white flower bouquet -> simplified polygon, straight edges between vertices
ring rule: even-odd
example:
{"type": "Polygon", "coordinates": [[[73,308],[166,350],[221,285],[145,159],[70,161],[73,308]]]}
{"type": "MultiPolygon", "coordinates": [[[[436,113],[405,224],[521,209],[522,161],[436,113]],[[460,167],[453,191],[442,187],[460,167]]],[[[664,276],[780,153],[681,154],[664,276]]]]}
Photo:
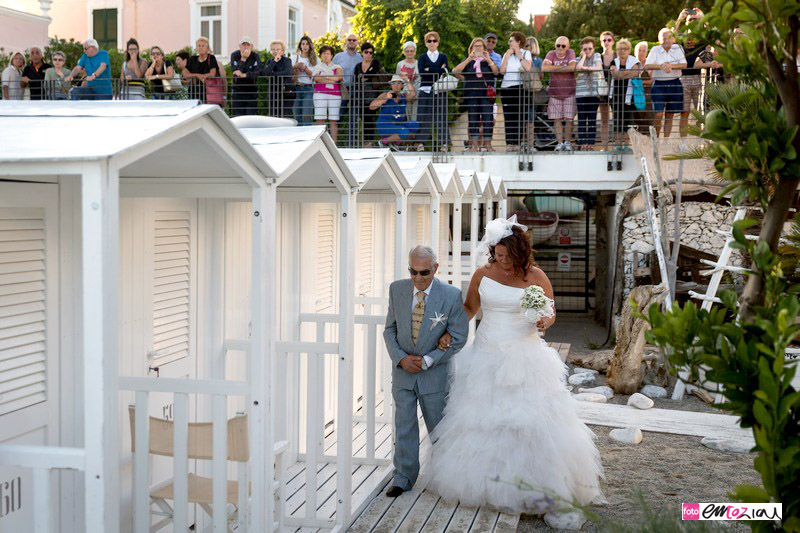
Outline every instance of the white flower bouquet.
{"type": "Polygon", "coordinates": [[[542,287],[536,285],[527,287],[524,291],[520,300],[520,305],[524,316],[533,323],[537,323],[540,319],[552,317],[555,313],[554,306],[554,300],[546,296],[542,287]]]}

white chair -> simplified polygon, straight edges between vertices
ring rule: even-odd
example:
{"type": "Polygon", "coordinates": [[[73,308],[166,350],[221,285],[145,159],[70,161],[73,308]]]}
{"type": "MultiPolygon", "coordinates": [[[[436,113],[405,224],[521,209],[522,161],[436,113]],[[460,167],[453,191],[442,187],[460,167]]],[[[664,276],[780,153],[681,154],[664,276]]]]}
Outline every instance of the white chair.
{"type": "MultiPolygon", "coordinates": [[[[227,481],[226,502],[233,506],[233,511],[228,514],[228,524],[232,521],[242,524],[246,523],[245,508],[239,503],[249,498],[249,487],[246,464],[249,460],[249,445],[248,420],[245,414],[227,420],[227,460],[238,463],[238,480],[227,481]]],[[[174,421],[151,417],[149,428],[149,454],[174,458],[174,421]]],[[[211,460],[213,455],[213,423],[189,423],[188,432],[188,459],[211,460]]],[[[173,509],[166,500],[174,500],[174,480],[170,478],[150,487],[150,499],[160,510],[151,513],[165,517],[150,527],[151,533],[155,533],[173,521],[173,509]]],[[[213,486],[212,479],[188,473],[188,502],[197,504],[212,518],[213,486]]],[[[285,465],[282,453],[288,449],[288,443],[282,441],[276,444],[274,448],[276,481],[272,484],[273,491],[282,489],[285,476],[285,465]]],[[[131,432],[131,448],[135,455],[135,406],[129,406],[129,413],[131,432]]],[[[276,506],[276,526],[281,526],[283,510],[280,500],[276,506]]],[[[227,533],[234,533],[229,525],[227,533]]]]}

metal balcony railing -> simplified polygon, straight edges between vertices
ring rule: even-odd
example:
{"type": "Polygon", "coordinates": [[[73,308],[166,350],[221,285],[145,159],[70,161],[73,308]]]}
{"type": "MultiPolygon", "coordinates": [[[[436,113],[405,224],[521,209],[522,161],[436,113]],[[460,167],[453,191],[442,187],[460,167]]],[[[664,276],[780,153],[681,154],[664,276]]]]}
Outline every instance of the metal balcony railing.
{"type": "Polygon", "coordinates": [[[440,78],[431,89],[403,82],[399,93],[392,90],[389,74],[363,75],[349,84],[301,84],[291,77],[269,76],[255,79],[209,78],[203,84],[194,80],[177,84],[113,79],[105,82],[104,95],[87,89],[78,83],[48,82],[43,87],[44,99],[197,99],[220,106],[231,116],[251,114],[293,118],[301,125],[336,122],[337,144],[351,148],[385,146],[398,151],[415,151],[431,153],[435,161],[447,161],[452,154],[515,154],[521,170],[532,169],[533,153],[559,151],[575,153],[604,151],[608,158],[608,171],[630,149],[626,131],[632,127],[647,134],[653,124],[661,135],[684,135],[692,118],[689,111],[704,111],[707,105],[706,87],[723,81],[710,69],[701,75],[684,76],[671,83],[656,82],[657,90],[648,76],[629,79],[604,78],[602,73],[577,73],[577,86],[566,99],[559,97],[544,73],[526,73],[518,84],[504,87],[502,79],[480,79],[468,74],[459,78],[440,78]],[[671,113],[656,112],[656,106],[665,106],[671,113]]]}

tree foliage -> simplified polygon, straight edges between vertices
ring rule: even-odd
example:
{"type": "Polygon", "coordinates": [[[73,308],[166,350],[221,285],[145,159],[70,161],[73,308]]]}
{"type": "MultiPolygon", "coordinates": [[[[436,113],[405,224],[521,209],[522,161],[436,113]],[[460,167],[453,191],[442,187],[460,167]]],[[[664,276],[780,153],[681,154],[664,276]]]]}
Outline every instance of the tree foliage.
{"type": "Polygon", "coordinates": [[[376,56],[386,65],[392,65],[402,58],[402,43],[413,40],[417,45],[419,54],[425,50],[422,36],[429,31],[437,31],[441,38],[439,50],[446,54],[453,66],[467,55],[467,49],[472,38],[491,32],[498,34],[498,43],[503,44],[512,30],[525,29],[526,25],[515,18],[520,0],[362,0],[359,5],[359,10],[351,23],[362,41],[370,41],[376,49],[376,56]]]}
{"type": "MultiPolygon", "coordinates": [[[[616,36],[623,36],[631,39],[655,41],[659,30],[666,25],[668,21],[676,19],[681,10],[686,6],[685,0],[662,0],[658,2],[643,1],[633,2],[626,0],[555,0],[549,17],[541,32],[543,36],[552,37],[565,35],[572,39],[580,39],[585,36],[593,36],[596,40],[602,31],[611,31],[616,36]]],[[[711,5],[709,0],[702,0],[691,4],[704,10],[711,5]]]]}

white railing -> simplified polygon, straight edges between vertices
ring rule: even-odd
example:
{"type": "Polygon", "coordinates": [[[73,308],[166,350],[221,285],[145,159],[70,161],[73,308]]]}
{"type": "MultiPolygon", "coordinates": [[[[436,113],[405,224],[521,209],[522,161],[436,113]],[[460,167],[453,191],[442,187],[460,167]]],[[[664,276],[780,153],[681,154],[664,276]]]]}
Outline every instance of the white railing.
{"type": "Polygon", "coordinates": [[[31,469],[33,475],[32,492],[34,505],[32,533],[51,533],[53,529],[51,510],[59,508],[57,502],[51,502],[51,476],[53,470],[68,470],[85,471],[85,450],[81,448],[53,447],[28,445],[0,444],[0,466],[6,467],[31,469]]]}
{"type": "MultiPolygon", "coordinates": [[[[366,443],[363,454],[353,454],[343,460],[340,456],[347,447],[337,445],[337,454],[325,453],[325,418],[326,406],[326,364],[334,361],[325,356],[336,356],[336,361],[341,361],[338,343],[325,341],[330,326],[335,330],[340,322],[339,314],[322,314],[304,313],[299,316],[299,325],[310,324],[314,326],[314,341],[278,341],[276,349],[279,357],[306,357],[305,423],[305,451],[297,454],[298,460],[305,462],[304,499],[304,516],[285,516],[284,523],[290,526],[342,530],[348,526],[346,519],[352,515],[352,509],[345,509],[344,517],[337,511],[335,519],[318,516],[318,493],[320,489],[318,470],[320,464],[348,464],[348,472],[337,471],[337,493],[333,501],[342,501],[342,497],[338,492],[351,484],[343,482],[343,478],[352,476],[352,465],[366,465],[385,466],[390,464],[390,459],[377,457],[376,429],[378,423],[392,423],[390,373],[382,368],[381,393],[384,413],[377,417],[377,391],[378,369],[382,367],[382,358],[389,359],[382,350],[383,340],[379,332],[385,324],[385,315],[355,315],[356,327],[363,326],[364,336],[363,353],[355,355],[363,357],[363,390],[361,406],[346,420],[334,420],[338,442],[350,433],[342,431],[355,422],[364,422],[366,443]]],[[[357,297],[354,302],[368,312],[374,307],[385,308],[387,298],[357,297]]],[[[293,391],[290,386],[278,386],[277,404],[290,401],[290,395],[300,396],[298,378],[298,390],[293,391]]],[[[354,394],[354,390],[343,390],[334,384],[337,390],[333,396],[338,404],[354,394]]],[[[300,425],[289,438],[300,442],[300,425]]]]}
{"type": "MultiPolygon", "coordinates": [[[[133,532],[148,533],[151,529],[151,493],[169,482],[173,483],[173,507],[152,513],[165,516],[154,528],[173,521],[173,531],[186,531],[189,527],[189,399],[190,395],[211,397],[212,456],[211,457],[212,501],[210,508],[214,531],[228,532],[228,401],[230,397],[247,397],[251,391],[248,382],[238,381],[135,377],[119,377],[120,392],[131,391],[135,396],[134,416],[133,491],[133,532]],[[150,415],[149,406],[151,393],[171,393],[173,397],[173,476],[165,483],[151,486],[150,471],[150,415]]],[[[250,510],[248,462],[238,462],[237,532],[246,532],[249,526],[248,517],[250,510]]],[[[271,484],[272,492],[281,487],[281,473],[284,467],[281,456],[287,445],[283,442],[273,446],[279,481],[271,484]]],[[[252,440],[248,439],[249,457],[266,451],[252,447],[252,440]]],[[[280,527],[280,516],[277,512],[272,529],[280,527]]],[[[239,349],[248,349],[248,344],[243,344],[239,349]]],[[[262,507],[264,502],[252,502],[262,507]]]]}

